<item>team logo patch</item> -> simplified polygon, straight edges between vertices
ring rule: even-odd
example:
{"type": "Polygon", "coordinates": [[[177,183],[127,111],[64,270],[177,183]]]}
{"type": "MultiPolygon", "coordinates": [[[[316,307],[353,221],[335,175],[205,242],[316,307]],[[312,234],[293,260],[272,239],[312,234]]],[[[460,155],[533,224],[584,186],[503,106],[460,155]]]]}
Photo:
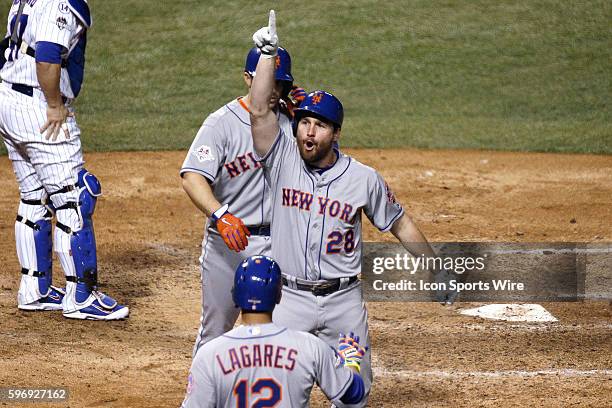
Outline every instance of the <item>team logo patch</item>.
{"type": "Polygon", "coordinates": [[[201,145],[203,146],[198,147],[193,153],[197,158],[200,162],[212,161],[214,160],[214,156],[210,147],[205,145],[201,145]]]}
{"type": "Polygon", "coordinates": [[[56,20],[56,24],[60,30],[61,30],[65,29],[68,23],[65,17],[58,17],[56,20]]]}
{"type": "Polygon", "coordinates": [[[261,330],[259,326],[253,326],[248,329],[249,334],[255,336],[257,336],[261,334],[261,330]]]}
{"type": "Polygon", "coordinates": [[[64,14],[68,14],[70,11],[70,10],[67,4],[63,2],[58,5],[58,7],[59,11],[64,14]]]}
{"type": "Polygon", "coordinates": [[[321,102],[323,95],[322,93],[315,93],[312,97],[312,102],[315,106],[316,105],[321,102]]]}
{"type": "Polygon", "coordinates": [[[190,371],[188,378],[188,382],[186,392],[187,394],[191,394],[194,385],[193,376],[191,372],[190,371]]]}
{"type": "Polygon", "coordinates": [[[389,203],[391,203],[395,204],[397,201],[394,194],[391,190],[387,183],[385,181],[385,187],[387,198],[389,203]]]}

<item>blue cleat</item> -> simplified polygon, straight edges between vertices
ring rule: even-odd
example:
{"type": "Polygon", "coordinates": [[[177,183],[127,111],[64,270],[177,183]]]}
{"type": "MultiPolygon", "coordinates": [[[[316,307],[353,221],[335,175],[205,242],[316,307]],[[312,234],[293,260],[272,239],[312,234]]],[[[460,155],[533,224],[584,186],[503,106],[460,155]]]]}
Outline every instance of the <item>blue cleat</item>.
{"type": "Polygon", "coordinates": [[[63,313],[64,317],[68,318],[86,320],[117,320],[127,318],[129,314],[129,308],[118,304],[116,300],[98,291],[92,291],[88,298],[85,302],[77,304],[79,309],[68,311],[65,309],[63,313]]]}
{"type": "Polygon", "coordinates": [[[52,286],[50,286],[48,295],[33,302],[28,304],[19,304],[17,308],[21,310],[32,311],[43,311],[62,310],[62,301],[65,295],[65,291],[63,289],[52,286]]]}

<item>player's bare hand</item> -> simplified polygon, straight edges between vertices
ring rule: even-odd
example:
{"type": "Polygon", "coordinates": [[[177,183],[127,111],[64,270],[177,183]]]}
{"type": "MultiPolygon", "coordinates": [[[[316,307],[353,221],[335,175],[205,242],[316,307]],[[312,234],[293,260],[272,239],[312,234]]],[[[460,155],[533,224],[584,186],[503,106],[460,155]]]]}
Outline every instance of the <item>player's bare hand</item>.
{"type": "Polygon", "coordinates": [[[270,58],[275,57],[277,54],[278,46],[279,42],[276,30],[276,19],[274,10],[270,10],[268,26],[261,28],[253,34],[253,40],[255,44],[261,51],[263,57],[270,58]]]}
{"type": "Polygon", "coordinates": [[[447,306],[451,305],[455,302],[458,295],[458,290],[452,288],[457,285],[451,285],[452,280],[458,281],[458,275],[447,269],[443,269],[434,273],[434,279],[437,284],[439,288],[434,294],[435,300],[442,304],[447,306]]]}
{"type": "Polygon", "coordinates": [[[216,225],[218,231],[222,237],[226,245],[231,249],[237,252],[244,250],[248,245],[248,237],[250,236],[250,232],[241,219],[227,212],[217,220],[216,225]]]}
{"type": "Polygon", "coordinates": [[[45,137],[48,141],[50,139],[53,141],[57,140],[57,137],[61,129],[67,139],[70,137],[66,122],[66,118],[74,116],[73,112],[68,111],[65,105],[61,104],[56,107],[47,106],[47,120],[40,130],[40,134],[44,134],[46,131],[45,137]]]}

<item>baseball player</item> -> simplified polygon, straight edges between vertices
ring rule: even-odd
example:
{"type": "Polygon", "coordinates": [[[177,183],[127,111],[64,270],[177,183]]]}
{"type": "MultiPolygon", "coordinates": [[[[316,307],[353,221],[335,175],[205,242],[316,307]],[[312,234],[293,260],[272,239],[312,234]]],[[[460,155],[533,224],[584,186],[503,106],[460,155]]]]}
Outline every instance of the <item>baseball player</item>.
{"type": "MultiPolygon", "coordinates": [[[[434,252],[416,226],[397,201],[382,177],[374,170],[343,154],[332,146],[340,137],[343,120],[343,106],[336,97],[324,90],[310,93],[295,112],[294,125],[295,138],[279,125],[278,119],[265,103],[270,94],[275,67],[274,60],[278,46],[274,11],[270,12],[269,25],[257,31],[252,38],[262,52],[251,91],[251,127],[255,151],[265,167],[266,177],[271,186],[271,203],[273,216],[271,222],[272,254],[284,272],[283,300],[274,312],[274,321],[279,325],[314,333],[329,344],[334,344],[338,332],[354,331],[368,345],[369,341],[366,309],[357,275],[361,272],[362,226],[362,213],[382,232],[391,231],[412,254],[434,256],[434,252]]],[[[361,365],[367,395],[372,381],[369,352],[361,365]]]]}
{"type": "Polygon", "coordinates": [[[22,274],[18,295],[18,308],[24,310],[62,310],[65,317],[78,319],[111,320],[128,317],[129,309],[98,290],[96,246],[92,220],[97,198],[102,193],[98,179],[84,168],[79,129],[71,103],[78,95],[83,81],[86,34],[92,23],[88,3],[84,0],[13,0],[8,19],[6,39],[3,43],[0,92],[0,131],[12,162],[20,191],[20,201],[15,227],[16,246],[22,274]],[[66,276],[66,290],[52,286],[52,246],[56,252],[66,276]],[[55,215],[56,225],[52,239],[52,219],[55,215]]]}
{"type": "MultiPolygon", "coordinates": [[[[233,273],[236,267],[245,257],[255,254],[268,254],[270,250],[269,226],[270,220],[270,208],[268,188],[265,182],[261,163],[254,159],[249,113],[251,99],[250,92],[245,96],[232,100],[207,118],[199,130],[184,161],[180,174],[184,188],[196,207],[207,216],[200,260],[202,285],[202,311],[200,328],[193,351],[194,356],[200,346],[233,328],[240,311],[227,295],[232,287],[233,273]]],[[[277,116],[280,124],[288,133],[291,128],[290,113],[287,108],[293,105],[284,103],[289,91],[298,101],[305,96],[302,88],[292,87],[291,60],[289,53],[284,48],[279,48],[275,61],[277,65],[274,89],[268,100],[269,107],[277,116]]],[[[244,70],[244,80],[249,90],[261,52],[254,46],[247,54],[244,70]]]]}
{"type": "Polygon", "coordinates": [[[279,267],[271,258],[264,256],[253,256],[245,260],[236,269],[232,299],[242,312],[242,320],[244,324],[205,344],[200,350],[193,361],[189,377],[186,397],[183,403],[183,408],[228,407],[307,407],[313,383],[317,383],[328,398],[337,406],[359,402],[365,396],[363,382],[358,373],[365,350],[358,342],[358,338],[341,336],[338,345],[338,352],[311,334],[288,329],[272,323],[272,312],[281,297],[281,272],[279,267]]]}

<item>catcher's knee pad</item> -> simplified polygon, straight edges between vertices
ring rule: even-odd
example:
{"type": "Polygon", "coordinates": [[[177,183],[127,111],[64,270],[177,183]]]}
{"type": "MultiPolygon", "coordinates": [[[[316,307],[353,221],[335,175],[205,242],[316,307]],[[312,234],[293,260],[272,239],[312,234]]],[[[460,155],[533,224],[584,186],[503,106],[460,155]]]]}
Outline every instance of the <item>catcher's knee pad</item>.
{"type": "Polygon", "coordinates": [[[52,281],[52,251],[51,222],[53,215],[51,206],[46,206],[46,194],[42,187],[37,190],[22,194],[15,225],[15,235],[17,251],[23,277],[19,295],[20,303],[29,303],[48,295],[52,281]]]}
{"type": "Polygon", "coordinates": [[[68,201],[56,209],[58,217],[57,227],[70,237],[69,242],[75,276],[66,276],[67,281],[76,283],[76,302],[80,303],[86,301],[92,291],[97,290],[97,261],[96,246],[92,216],[94,212],[97,199],[101,194],[101,186],[97,178],[92,174],[83,169],[78,173],[78,180],[74,188],[77,194],[77,201],[68,201]]]}

